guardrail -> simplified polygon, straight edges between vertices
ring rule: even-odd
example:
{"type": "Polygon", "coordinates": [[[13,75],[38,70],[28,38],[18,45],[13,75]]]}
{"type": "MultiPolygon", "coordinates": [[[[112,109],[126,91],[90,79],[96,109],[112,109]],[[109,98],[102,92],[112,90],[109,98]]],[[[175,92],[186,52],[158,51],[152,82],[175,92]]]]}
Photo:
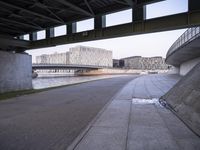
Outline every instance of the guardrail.
{"type": "Polygon", "coordinates": [[[173,44],[169,49],[167,53],[167,57],[173,52],[183,45],[186,44],[200,36],[200,27],[192,27],[194,28],[190,28],[183,33],[173,44]]]}

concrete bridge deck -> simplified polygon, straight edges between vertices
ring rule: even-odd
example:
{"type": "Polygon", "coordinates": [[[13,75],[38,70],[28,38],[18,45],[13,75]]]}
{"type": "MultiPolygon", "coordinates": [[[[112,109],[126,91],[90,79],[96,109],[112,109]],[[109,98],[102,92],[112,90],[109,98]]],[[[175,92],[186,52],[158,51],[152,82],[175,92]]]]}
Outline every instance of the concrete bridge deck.
{"type": "Polygon", "coordinates": [[[61,88],[35,94],[24,96],[0,102],[0,149],[9,150],[16,150],[20,149],[33,150],[53,149],[60,150],[66,149],[85,150],[133,150],[150,149],[154,150],[169,149],[181,150],[184,149],[197,150],[200,146],[200,139],[190,130],[174,115],[168,110],[159,105],[156,99],[148,103],[141,101],[141,99],[158,98],[168,91],[180,78],[174,75],[147,75],[137,78],[134,76],[129,76],[111,79],[96,81],[78,85],[61,88]],[[128,83],[123,89],[118,92],[126,83],[128,83]],[[101,114],[97,114],[101,109],[101,114]]]}

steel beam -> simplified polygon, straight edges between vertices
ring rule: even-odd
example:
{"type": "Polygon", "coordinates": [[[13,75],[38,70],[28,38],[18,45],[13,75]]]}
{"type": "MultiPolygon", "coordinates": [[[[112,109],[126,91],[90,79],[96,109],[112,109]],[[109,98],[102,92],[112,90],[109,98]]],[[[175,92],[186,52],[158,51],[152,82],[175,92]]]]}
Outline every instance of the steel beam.
{"type": "Polygon", "coordinates": [[[77,32],[77,23],[75,22],[76,23],[67,24],[67,34],[73,34],[77,32]]]}
{"type": "Polygon", "coordinates": [[[23,40],[24,40],[24,35],[22,35],[18,37],[18,39],[23,40]]]}
{"type": "Polygon", "coordinates": [[[198,10],[200,9],[200,1],[198,0],[188,0],[188,7],[189,11],[193,11],[198,10]]]}
{"type": "Polygon", "coordinates": [[[3,50],[7,50],[11,49],[13,50],[18,49],[22,49],[24,50],[28,48],[29,47],[29,43],[28,41],[16,39],[3,36],[0,36],[0,49],[3,50]]]}
{"type": "Polygon", "coordinates": [[[103,16],[99,15],[100,16],[95,16],[94,21],[94,28],[97,29],[105,28],[106,26],[106,17],[104,14],[103,16]]]}
{"type": "Polygon", "coordinates": [[[25,8],[20,7],[6,2],[0,1],[0,4],[3,5],[13,8],[17,9],[21,11],[23,11],[36,16],[40,17],[44,19],[53,21],[54,22],[63,24],[64,23],[59,20],[55,19],[51,17],[49,17],[40,13],[38,13],[34,11],[29,10],[25,8]]]}
{"type": "Polygon", "coordinates": [[[11,24],[15,24],[17,26],[18,23],[18,26],[23,26],[31,28],[38,30],[42,28],[34,25],[33,25],[22,22],[16,21],[17,20],[12,20],[8,18],[0,18],[1,22],[5,22],[3,23],[7,22],[7,24],[10,23],[11,24]]]}
{"type": "Polygon", "coordinates": [[[146,6],[140,6],[138,7],[134,7],[132,10],[132,19],[133,23],[135,21],[141,21],[146,19],[146,6]]]}
{"type": "Polygon", "coordinates": [[[78,6],[71,3],[65,0],[58,0],[56,1],[66,6],[71,8],[84,14],[87,16],[94,17],[92,16],[94,15],[89,12],[79,7],[78,6]]]}
{"type": "MultiPolygon", "coordinates": [[[[6,27],[6,25],[0,23],[1,28],[0,26],[0,32],[7,33],[8,34],[13,33],[21,34],[21,33],[25,34],[25,32],[20,30],[21,29],[9,27],[6,27]]],[[[11,35],[12,35],[13,34],[11,34],[11,35]]]]}
{"type": "Polygon", "coordinates": [[[132,7],[133,7],[134,4],[132,0],[125,0],[128,5],[132,7]]]}
{"type": "Polygon", "coordinates": [[[94,12],[88,1],[89,0],[84,0],[85,3],[88,8],[93,16],[95,16],[94,12]]]}
{"type": "Polygon", "coordinates": [[[139,6],[144,5],[146,5],[159,2],[164,1],[166,0],[134,0],[137,2],[135,4],[139,6]]]}
{"type": "Polygon", "coordinates": [[[41,48],[51,46],[81,42],[88,41],[103,39],[113,38],[118,37],[134,35],[140,34],[149,33],[179,29],[186,28],[194,26],[199,26],[200,24],[200,11],[196,11],[194,12],[190,12],[184,13],[168,16],[157,18],[141,21],[124,24],[95,30],[81,32],[62,36],[49,39],[46,39],[38,41],[31,42],[30,49],[41,48]]]}
{"type": "Polygon", "coordinates": [[[32,32],[34,33],[30,33],[29,36],[30,41],[36,41],[37,39],[37,32],[32,32]]]}
{"type": "Polygon", "coordinates": [[[50,28],[46,29],[46,38],[53,38],[54,36],[54,28],[50,28]]]}

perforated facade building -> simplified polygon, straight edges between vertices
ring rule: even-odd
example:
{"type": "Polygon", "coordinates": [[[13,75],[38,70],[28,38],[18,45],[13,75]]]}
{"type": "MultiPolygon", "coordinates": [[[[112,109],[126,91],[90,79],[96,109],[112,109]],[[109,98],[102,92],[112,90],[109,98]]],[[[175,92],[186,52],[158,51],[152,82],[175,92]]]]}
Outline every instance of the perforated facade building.
{"type": "Polygon", "coordinates": [[[161,57],[146,57],[136,56],[132,56],[134,57],[129,57],[121,59],[124,61],[124,68],[133,69],[151,70],[163,70],[168,69],[169,65],[168,66],[165,62],[165,59],[161,57]]]}
{"type": "Polygon", "coordinates": [[[46,55],[41,55],[36,57],[36,63],[41,64],[66,64],[83,65],[99,66],[106,67],[112,67],[113,63],[112,62],[112,51],[110,51],[103,49],[91,47],[81,46],[75,46],[77,47],[70,48],[69,52],[61,53],[57,53],[46,55]]]}

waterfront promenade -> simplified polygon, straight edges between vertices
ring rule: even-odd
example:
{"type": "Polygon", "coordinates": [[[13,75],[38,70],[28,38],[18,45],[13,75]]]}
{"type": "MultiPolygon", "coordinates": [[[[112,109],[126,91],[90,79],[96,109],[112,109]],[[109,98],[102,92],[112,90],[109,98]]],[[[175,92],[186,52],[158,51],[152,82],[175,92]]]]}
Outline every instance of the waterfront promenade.
{"type": "Polygon", "coordinates": [[[79,134],[97,114],[103,107],[108,101],[112,100],[112,97],[127,83],[137,76],[124,76],[115,78],[101,80],[75,85],[59,88],[39,93],[32,94],[18,97],[3,101],[0,102],[0,150],[64,150],[79,134]]]}
{"type": "Polygon", "coordinates": [[[121,90],[114,99],[104,110],[104,111],[90,127],[85,133],[82,137],[78,137],[68,150],[139,150],[199,150],[200,144],[200,138],[194,134],[191,130],[170,111],[159,104],[158,98],[168,91],[180,78],[179,76],[175,75],[146,75],[138,78],[132,81],[121,90]]]}
{"type": "Polygon", "coordinates": [[[159,74],[157,75],[131,76],[126,76],[90,82],[72,86],[65,87],[30,95],[23,96],[0,102],[0,149],[7,150],[55,150],[116,150],[161,150],[165,149],[176,150],[197,150],[200,146],[200,139],[189,129],[172,113],[158,103],[158,98],[167,92],[180,78],[178,75],[171,75],[159,74]]]}

